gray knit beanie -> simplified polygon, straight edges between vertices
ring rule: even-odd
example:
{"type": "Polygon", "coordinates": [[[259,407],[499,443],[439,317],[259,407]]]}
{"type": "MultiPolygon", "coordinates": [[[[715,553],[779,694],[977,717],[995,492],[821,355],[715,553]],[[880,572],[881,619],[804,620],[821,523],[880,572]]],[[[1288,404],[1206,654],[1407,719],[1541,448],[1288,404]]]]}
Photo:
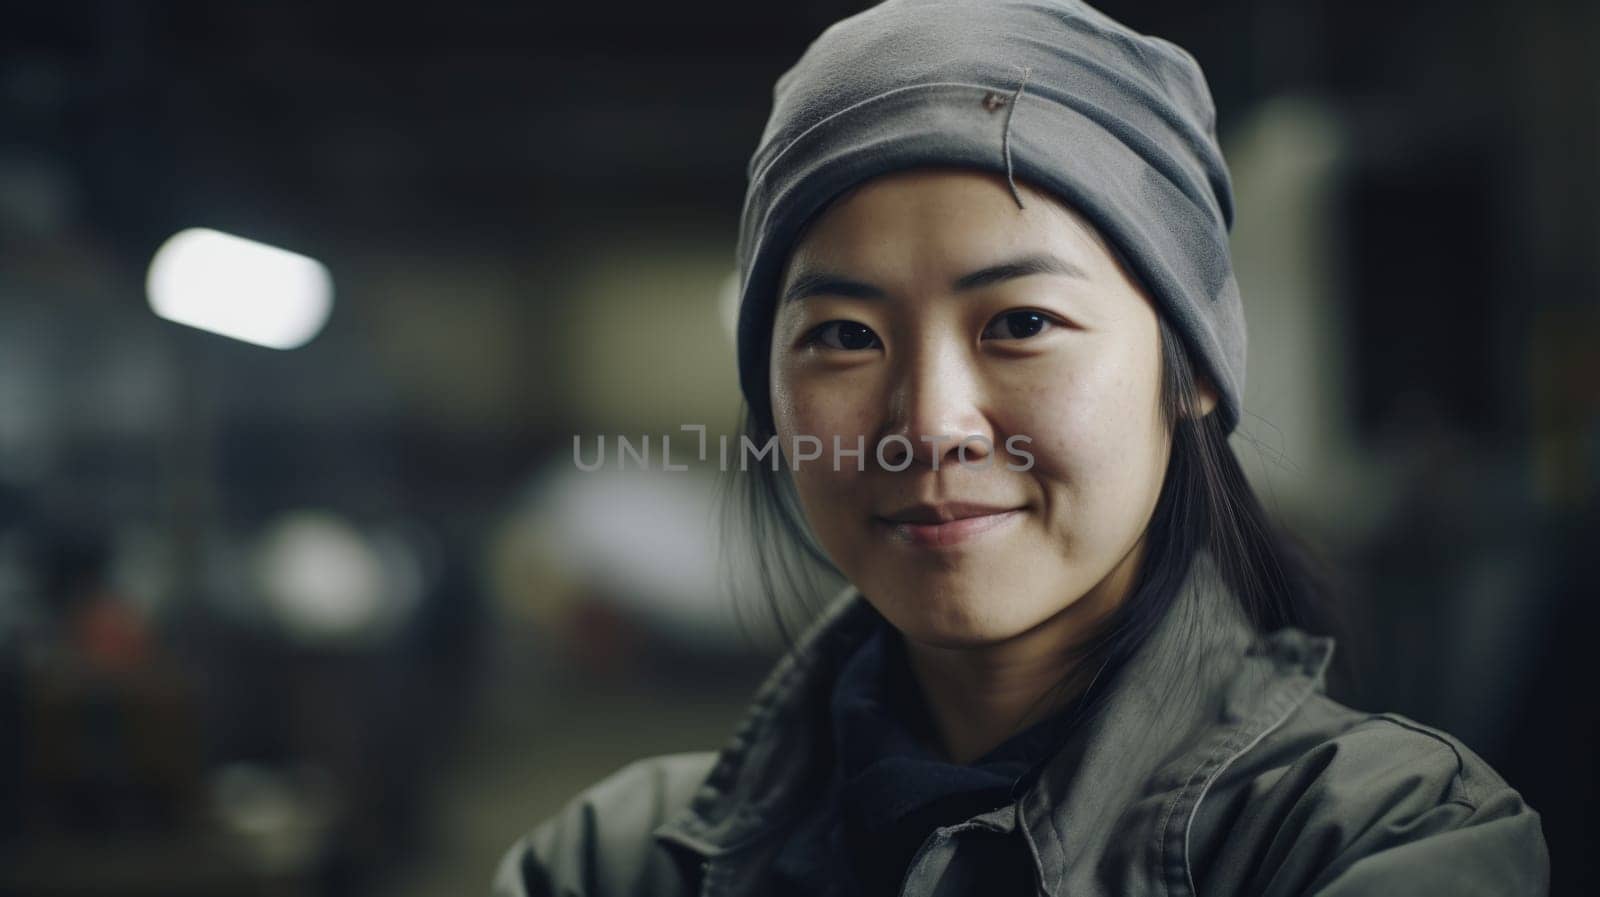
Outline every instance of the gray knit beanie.
{"type": "Polygon", "coordinates": [[[741,282],[738,348],[741,388],[756,419],[770,423],[768,357],[778,281],[792,245],[813,215],[846,190],[881,173],[925,165],[979,168],[1006,174],[1017,202],[1016,178],[1048,190],[1089,219],[1119,253],[1217,386],[1225,432],[1237,426],[1245,374],[1246,332],[1227,241],[1233,213],[1230,178],[1215,136],[1215,108],[1201,70],[1186,50],[1160,38],[1139,34],[1078,0],[887,0],[827,28],[775,85],[772,113],[750,164],[737,253],[741,282]]]}

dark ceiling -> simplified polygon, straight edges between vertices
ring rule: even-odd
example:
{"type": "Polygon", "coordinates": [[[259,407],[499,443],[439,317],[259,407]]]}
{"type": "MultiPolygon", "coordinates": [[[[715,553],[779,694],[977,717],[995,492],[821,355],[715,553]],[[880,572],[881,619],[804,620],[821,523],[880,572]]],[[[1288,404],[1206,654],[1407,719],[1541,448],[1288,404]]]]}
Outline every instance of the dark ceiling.
{"type": "MultiPolygon", "coordinates": [[[[654,206],[696,209],[716,219],[737,215],[745,163],[765,120],[772,82],[827,24],[871,4],[841,0],[811,3],[328,4],[297,1],[265,3],[12,3],[0,41],[0,145],[42,154],[68,166],[87,200],[84,215],[113,242],[130,241],[136,254],[176,227],[199,218],[266,235],[283,228],[315,238],[515,242],[559,226],[563,216],[654,206]]],[[[1224,117],[1263,82],[1279,83],[1313,67],[1321,42],[1308,40],[1303,53],[1264,49],[1244,24],[1272,15],[1236,1],[1206,8],[1167,1],[1105,4],[1109,12],[1188,46],[1208,69],[1224,117]]],[[[1315,4],[1300,4],[1286,24],[1292,33],[1316,26],[1315,4]]]]}

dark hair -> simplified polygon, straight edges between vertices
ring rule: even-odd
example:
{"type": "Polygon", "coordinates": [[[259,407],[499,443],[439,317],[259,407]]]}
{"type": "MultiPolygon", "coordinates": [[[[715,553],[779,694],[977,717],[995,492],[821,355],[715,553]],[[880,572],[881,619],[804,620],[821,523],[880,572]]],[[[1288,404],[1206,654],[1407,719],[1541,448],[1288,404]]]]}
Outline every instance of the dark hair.
{"type": "MultiPolygon", "coordinates": [[[[1074,652],[1097,663],[1077,663],[1058,689],[1108,682],[1147,638],[1172,604],[1198,549],[1208,548],[1221,577],[1259,633],[1292,625],[1316,634],[1333,631],[1331,572],[1304,543],[1270,517],[1247,480],[1216,412],[1203,415],[1197,374],[1182,339],[1158,313],[1161,371],[1160,409],[1173,443],[1162,488],[1146,533],[1146,549],[1131,593],[1074,652]]],[[[749,472],[730,471],[723,502],[726,533],[744,532],[766,606],[786,645],[792,648],[796,637],[787,615],[824,592],[820,577],[842,577],[807,528],[790,477],[759,462],[749,472]]],[[[758,417],[744,408],[743,434],[761,445],[775,432],[771,419],[758,417]]]]}

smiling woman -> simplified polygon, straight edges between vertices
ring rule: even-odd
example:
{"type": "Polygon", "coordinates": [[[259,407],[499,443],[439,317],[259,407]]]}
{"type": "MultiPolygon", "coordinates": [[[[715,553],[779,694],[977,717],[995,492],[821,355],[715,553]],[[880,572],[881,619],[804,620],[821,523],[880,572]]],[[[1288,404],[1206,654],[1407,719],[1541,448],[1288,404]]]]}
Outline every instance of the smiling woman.
{"type": "Polygon", "coordinates": [[[1240,416],[1246,337],[1227,246],[1233,203],[1205,81],[1187,53],[1074,2],[888,2],[829,28],[777,85],[773,115],[753,162],[741,234],[740,376],[751,442],[776,438],[789,464],[739,474],[750,547],[767,572],[768,600],[783,602],[788,558],[797,546],[849,582],[762,685],[743,725],[721,750],[643,759],[586,790],[511,849],[495,886],[507,895],[943,894],[1166,895],[1544,894],[1549,862],[1537,813],[1485,762],[1453,736],[1394,714],[1356,712],[1323,694],[1334,643],[1321,621],[1323,589],[1301,552],[1258,503],[1227,441],[1240,416]],[[854,463],[801,463],[800,442],[850,449],[854,463]],[[1025,447],[1029,464],[996,464],[1001,448],[1025,447]]]}
{"type": "Polygon", "coordinates": [[[961,685],[929,696],[961,763],[981,755],[1023,716],[1024,706],[1072,665],[1067,646],[1118,603],[1143,559],[1145,530],[1163,482],[1170,442],[1161,410],[1158,312],[1101,241],[1056,202],[1025,188],[1037,201],[1019,211],[1001,178],[988,173],[921,169],[879,176],[841,199],[814,223],[791,255],[790,271],[835,270],[869,289],[837,293],[817,279],[808,298],[785,302],[775,317],[770,373],[775,427],[783,445],[802,432],[848,443],[900,435],[913,447],[918,475],[802,465],[793,474],[804,515],[826,554],[906,639],[920,674],[961,685]],[[1026,477],[998,465],[958,464],[958,441],[972,437],[997,446],[1026,435],[1034,464],[1026,477]],[[819,338],[843,327],[859,330],[858,348],[819,338]],[[994,262],[1020,254],[1036,262],[1014,266],[994,262]]]}

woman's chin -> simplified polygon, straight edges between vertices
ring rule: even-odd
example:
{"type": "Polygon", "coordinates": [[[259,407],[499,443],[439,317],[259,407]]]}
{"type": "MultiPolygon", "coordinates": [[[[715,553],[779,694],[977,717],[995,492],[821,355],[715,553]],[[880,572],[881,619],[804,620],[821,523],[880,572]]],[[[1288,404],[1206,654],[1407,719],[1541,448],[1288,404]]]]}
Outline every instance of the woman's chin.
{"type": "Polygon", "coordinates": [[[901,612],[885,615],[906,637],[927,646],[949,649],[970,649],[1004,642],[1027,631],[1036,621],[1018,616],[996,614],[992,605],[993,593],[968,596],[944,596],[931,603],[924,601],[913,607],[900,604],[901,612]]]}

